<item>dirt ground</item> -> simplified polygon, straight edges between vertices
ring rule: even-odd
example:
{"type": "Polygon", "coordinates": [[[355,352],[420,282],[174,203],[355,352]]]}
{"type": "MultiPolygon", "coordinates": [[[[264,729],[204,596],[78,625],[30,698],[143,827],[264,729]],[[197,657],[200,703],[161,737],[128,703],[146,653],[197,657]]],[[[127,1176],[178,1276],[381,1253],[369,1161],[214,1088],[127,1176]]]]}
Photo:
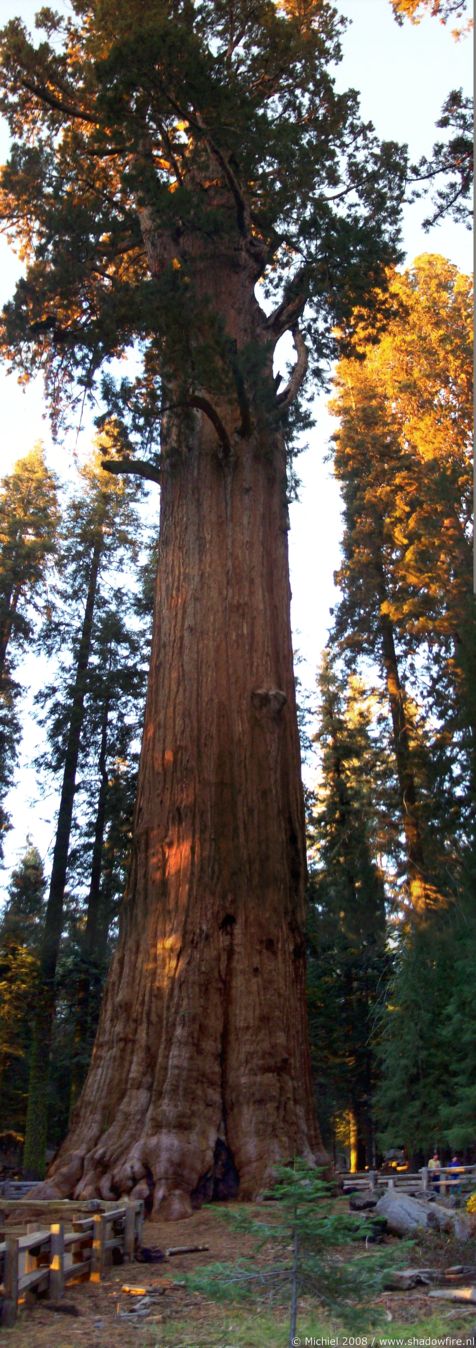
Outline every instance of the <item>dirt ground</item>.
{"type": "MultiPolygon", "coordinates": [[[[143,1246],[165,1248],[177,1245],[208,1245],[208,1251],[174,1256],[154,1265],[140,1262],[110,1268],[100,1284],[85,1282],[68,1287],[58,1310],[48,1309],[48,1302],[40,1298],[22,1309],[14,1327],[0,1331],[2,1348],[113,1348],[183,1348],[215,1344],[223,1348],[233,1348],[233,1338],[219,1328],[225,1325],[223,1307],[180,1284],[184,1274],[209,1263],[234,1260],[256,1254],[252,1238],[231,1229],[220,1214],[226,1204],[196,1212],[188,1221],[162,1223],[148,1221],[144,1225],[143,1246]],[[154,1298],[145,1318],[126,1317],[134,1304],[138,1305],[141,1290],[154,1298]]],[[[374,1301],[383,1311],[390,1335],[392,1323],[413,1325],[433,1315],[440,1308],[419,1292],[386,1293],[374,1301]]],[[[454,1307],[445,1307],[448,1335],[473,1329],[475,1313],[454,1307]]],[[[263,1216],[263,1209],[246,1204],[246,1212],[263,1216]]],[[[252,1344],[250,1339],[237,1335],[237,1346],[252,1344]]],[[[272,1330],[262,1341],[273,1343],[272,1330]]],[[[279,1344],[283,1341],[277,1329],[279,1344]]]]}

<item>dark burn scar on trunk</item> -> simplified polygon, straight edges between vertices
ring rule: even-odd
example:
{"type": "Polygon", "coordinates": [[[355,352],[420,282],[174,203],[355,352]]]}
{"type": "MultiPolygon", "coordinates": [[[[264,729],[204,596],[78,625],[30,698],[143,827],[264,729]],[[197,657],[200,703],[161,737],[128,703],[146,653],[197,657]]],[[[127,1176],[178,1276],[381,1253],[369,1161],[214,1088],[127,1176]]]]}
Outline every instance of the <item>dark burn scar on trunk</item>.
{"type": "Polygon", "coordinates": [[[258,715],[262,715],[268,712],[275,720],[280,715],[287,701],[286,693],[279,689],[272,688],[268,689],[256,689],[251,692],[251,701],[254,709],[258,715]]]}
{"type": "Polygon", "coordinates": [[[226,1201],[237,1196],[239,1188],[239,1175],[235,1165],[233,1154],[230,1148],[222,1139],[218,1138],[215,1145],[213,1163],[211,1168],[201,1178],[191,1196],[192,1208],[200,1208],[203,1202],[218,1201],[226,1201]]]}
{"type": "Polygon", "coordinates": [[[225,933],[231,932],[236,922],[236,918],[233,914],[227,913],[220,922],[219,926],[219,930],[225,933]]]}

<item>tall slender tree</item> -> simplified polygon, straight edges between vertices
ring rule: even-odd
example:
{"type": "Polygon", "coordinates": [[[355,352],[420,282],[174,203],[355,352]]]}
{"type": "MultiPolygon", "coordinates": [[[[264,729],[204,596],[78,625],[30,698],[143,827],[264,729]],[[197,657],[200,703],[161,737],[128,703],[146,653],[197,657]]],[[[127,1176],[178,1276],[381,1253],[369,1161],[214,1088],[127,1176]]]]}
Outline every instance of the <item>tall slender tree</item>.
{"type": "Polygon", "coordinates": [[[364,332],[356,341],[366,360],[341,362],[337,378],[337,396],[333,404],[340,421],[336,437],[336,473],[342,483],[345,508],[344,560],[339,575],[343,596],[337,611],[335,631],[353,662],[367,656],[377,659],[383,671],[391,717],[407,855],[409,887],[414,908],[433,901],[434,891],[448,886],[444,828],[439,861],[430,840],[418,777],[415,716],[406,686],[411,679],[413,693],[421,687],[426,720],[426,741],[430,735],[441,780],[455,787],[452,807],[467,817],[474,780],[474,707],[470,667],[475,638],[475,606],[471,588],[471,281],[442,257],[422,256],[407,273],[395,277],[391,292],[401,307],[378,346],[366,349],[364,332]]]}
{"type": "Polygon", "coordinates": [[[472,1141],[471,1108],[471,1059],[461,1046],[465,1041],[467,948],[474,952],[475,797],[474,778],[474,691],[469,672],[475,647],[476,606],[471,586],[471,375],[471,281],[443,257],[423,256],[391,285],[400,307],[380,344],[369,349],[363,330],[357,340],[363,360],[341,363],[335,408],[341,420],[336,439],[336,471],[343,484],[346,525],[341,579],[343,598],[337,610],[335,631],[354,669],[372,658],[382,669],[392,721],[411,904],[392,931],[396,965],[376,1018],[381,1066],[376,1102],[382,1139],[395,1144],[395,1117],[399,1117],[400,1137],[414,1156],[438,1139],[445,1144],[472,1141]],[[462,1036],[448,1058],[450,1037],[458,1025],[462,1036]]]}
{"type": "Polygon", "coordinates": [[[67,521],[69,535],[62,559],[69,587],[82,602],[81,620],[73,642],[73,656],[70,685],[61,712],[64,733],[62,751],[62,780],[47,904],[39,960],[37,1000],[33,1019],[27,1117],[25,1134],[24,1167],[27,1174],[36,1177],[44,1172],[47,1137],[48,1103],[48,1068],[55,1007],[55,978],[64,918],[64,901],[76,790],[78,765],[85,720],[85,705],[101,574],[125,540],[121,518],[128,508],[123,486],[102,470],[97,453],[82,472],[86,490],[70,504],[67,521]]]}
{"type": "Polygon", "coordinates": [[[384,881],[379,859],[382,770],[379,751],[370,735],[371,720],[363,687],[357,680],[340,675],[325,651],[319,681],[321,694],[318,737],[321,751],[321,779],[310,828],[311,854],[309,991],[312,1047],[317,1077],[324,1085],[327,1104],[327,1137],[335,1145],[338,1121],[347,1118],[352,1170],[375,1163],[375,1130],[373,1100],[378,1065],[373,1047],[373,1017],[377,996],[381,996],[388,968],[384,881]]]}
{"type": "Polygon", "coordinates": [[[0,1077],[1,1091],[0,1130],[14,1129],[21,1139],[24,1134],[28,1078],[28,1059],[31,1019],[34,1009],[38,969],[38,957],[44,918],[46,882],[42,860],[36,847],[30,841],[21,861],[12,873],[7,896],[0,923],[0,1077]]]}
{"type": "Polygon", "coordinates": [[[48,563],[55,551],[58,520],[57,487],[55,476],[47,469],[42,446],[38,445],[14,465],[13,470],[0,482],[0,856],[2,855],[4,834],[9,825],[2,801],[11,782],[21,734],[16,708],[20,692],[14,677],[15,664],[26,644],[32,638],[34,614],[47,603],[48,563]]]}
{"type": "Polygon", "coordinates": [[[358,301],[366,311],[395,249],[406,159],[394,144],[381,145],[360,118],[355,93],[337,94],[330,68],[339,55],[341,22],[327,0],[174,2],[79,0],[67,22],[43,10],[43,42],[35,46],[18,20],[3,31],[4,108],[16,142],[3,178],[4,212],[31,262],[5,317],[4,347],[23,369],[44,365],[54,401],[65,381],[79,378],[82,398],[98,369],[138,340],[145,355],[143,375],[113,391],[109,378],[102,391],[123,417],[130,447],[109,462],[110,470],[161,479],[161,525],[155,627],[135,822],[133,860],[117,953],[106,993],[93,1060],[71,1133],[51,1173],[54,1192],[153,1193],[156,1211],[186,1215],[213,1169],[217,1141],[229,1147],[244,1196],[258,1193],[277,1159],[322,1154],[313,1108],[306,1024],[303,927],[305,878],[304,825],[290,631],[286,507],[286,432],[291,433],[308,364],[319,378],[358,301]],[[274,381],[273,352],[285,331],[293,335],[297,358],[287,380],[274,381]],[[150,439],[157,410],[161,415],[160,452],[150,439]],[[147,457],[133,449],[141,417],[147,457]]]}
{"type": "MultiPolygon", "coordinates": [[[[137,778],[138,754],[134,750],[134,741],[140,739],[144,709],[143,688],[149,653],[148,633],[143,622],[139,630],[127,630],[123,621],[128,615],[123,591],[121,613],[111,608],[102,615],[94,641],[93,665],[90,671],[86,725],[88,752],[82,755],[82,788],[79,809],[83,845],[76,849],[82,873],[87,862],[89,870],[89,884],[79,923],[79,963],[73,983],[75,994],[75,1027],[71,1077],[72,1103],[76,1101],[85,1076],[97,1027],[101,992],[111,953],[111,928],[117,920],[119,897],[122,892],[130,850],[133,802],[137,778]]],[[[146,621],[149,628],[151,615],[147,614],[146,621]]]]}

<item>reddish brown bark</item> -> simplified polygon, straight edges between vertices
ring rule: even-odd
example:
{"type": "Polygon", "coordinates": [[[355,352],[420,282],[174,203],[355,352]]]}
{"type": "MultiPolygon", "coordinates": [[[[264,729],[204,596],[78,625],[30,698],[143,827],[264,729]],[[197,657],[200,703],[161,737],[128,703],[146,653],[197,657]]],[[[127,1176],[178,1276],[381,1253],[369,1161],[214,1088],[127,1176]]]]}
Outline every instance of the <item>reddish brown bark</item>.
{"type": "MultiPolygon", "coordinates": [[[[277,1161],[297,1155],[324,1157],[313,1109],[305,1000],[304,913],[305,860],[304,823],[291,642],[287,537],[285,452],[279,431],[260,429],[256,408],[246,437],[238,397],[233,406],[213,400],[226,435],[196,401],[185,446],[172,450],[177,427],[169,424],[163,455],[160,543],[154,637],[135,819],[133,858],[119,944],[106,991],[92,1063],[72,1127],[50,1175],[56,1191],[78,1195],[154,1192],[154,1207],[166,1216],[188,1215],[195,1197],[211,1192],[217,1141],[229,1148],[243,1199],[258,1194],[277,1161]]],[[[207,299],[225,317],[229,336],[238,344],[264,338],[264,317],[253,295],[253,277],[215,259],[202,273],[207,299]]]]}

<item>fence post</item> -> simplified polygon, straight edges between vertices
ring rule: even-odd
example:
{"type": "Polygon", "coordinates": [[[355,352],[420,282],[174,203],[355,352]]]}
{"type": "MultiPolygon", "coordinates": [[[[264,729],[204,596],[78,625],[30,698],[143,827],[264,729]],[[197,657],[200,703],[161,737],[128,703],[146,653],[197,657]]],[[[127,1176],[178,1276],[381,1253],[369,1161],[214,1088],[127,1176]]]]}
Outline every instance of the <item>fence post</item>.
{"type": "Polygon", "coordinates": [[[94,1282],[100,1282],[104,1271],[105,1257],[106,1227],[106,1218],[104,1214],[94,1214],[94,1229],[92,1251],[91,1273],[90,1280],[94,1282]]]}
{"type": "Polygon", "coordinates": [[[135,1249],[136,1217],[135,1206],[129,1202],[125,1209],[124,1234],[124,1257],[125,1261],[130,1262],[134,1257],[135,1249]]]}
{"type": "Polygon", "coordinates": [[[425,1194],[428,1192],[429,1184],[429,1175],[428,1166],[423,1166],[420,1171],[422,1184],[422,1189],[425,1194]]]}
{"type": "Polygon", "coordinates": [[[374,1193],[376,1186],[376,1174],[375,1170],[369,1170],[369,1184],[371,1192],[374,1193]]]}
{"type": "Polygon", "coordinates": [[[2,1311],[2,1324],[6,1327],[11,1327],[16,1321],[19,1289],[19,1237],[7,1237],[5,1244],[4,1285],[5,1293],[2,1311]]]}
{"type": "Polygon", "coordinates": [[[55,1223],[50,1226],[50,1258],[48,1292],[50,1297],[54,1299],[61,1299],[64,1293],[64,1223],[55,1223]]]}
{"type": "Polygon", "coordinates": [[[393,1177],[389,1177],[388,1184],[388,1191],[393,1190],[395,1190],[395,1181],[393,1177]]]}
{"type": "Polygon", "coordinates": [[[142,1242],[143,1227],[144,1219],[144,1200],[136,1200],[135,1203],[136,1225],[136,1243],[140,1246],[142,1242]]]}

